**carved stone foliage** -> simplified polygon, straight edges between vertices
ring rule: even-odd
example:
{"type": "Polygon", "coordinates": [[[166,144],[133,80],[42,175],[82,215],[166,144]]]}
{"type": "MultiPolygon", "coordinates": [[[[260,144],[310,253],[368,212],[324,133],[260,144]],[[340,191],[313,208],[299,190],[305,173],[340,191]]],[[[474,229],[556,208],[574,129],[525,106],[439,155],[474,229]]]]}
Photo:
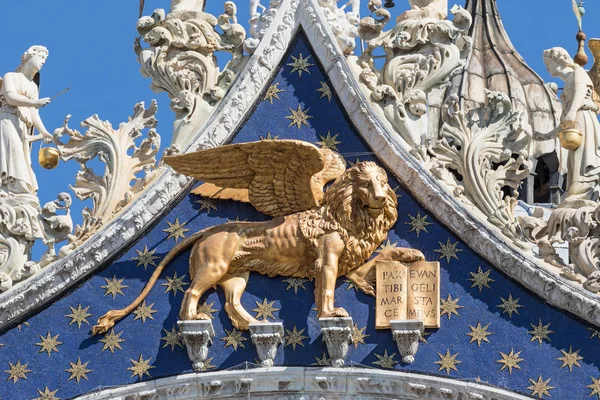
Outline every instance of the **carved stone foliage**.
{"type": "Polygon", "coordinates": [[[195,321],[191,320],[185,321],[178,321],[178,326],[186,346],[189,359],[191,360],[194,371],[201,372],[205,370],[205,362],[208,356],[209,347],[212,346],[215,333],[212,324],[210,320],[195,321]]]}
{"type": "Polygon", "coordinates": [[[517,189],[521,181],[529,175],[531,166],[527,151],[531,138],[523,121],[523,113],[513,112],[511,102],[504,93],[487,91],[487,106],[474,109],[458,109],[458,96],[452,95],[445,101],[442,114],[444,123],[439,134],[439,138],[430,148],[433,175],[446,185],[456,197],[461,199],[464,203],[473,205],[484,214],[488,221],[502,230],[505,235],[518,242],[521,237],[517,221],[512,214],[512,207],[516,203],[517,189]]]}
{"type": "Polygon", "coordinates": [[[418,350],[420,340],[424,331],[424,326],[423,321],[403,320],[390,321],[393,338],[396,343],[403,362],[409,364],[414,362],[416,354],[418,350]]]}
{"type": "Polygon", "coordinates": [[[390,13],[381,7],[381,0],[371,0],[368,7],[374,15],[361,19],[358,31],[360,36],[367,45],[362,56],[357,61],[360,70],[359,79],[371,91],[371,99],[383,112],[396,131],[406,142],[410,149],[417,150],[422,146],[422,134],[425,129],[427,109],[427,95],[434,88],[445,84],[453,74],[459,72],[465,61],[469,43],[466,33],[471,24],[471,15],[461,7],[454,6],[451,11],[454,15],[454,21],[427,16],[422,18],[407,16],[400,19],[392,30],[383,32],[383,28],[390,19],[390,13]],[[377,49],[382,49],[385,53],[385,62],[381,70],[376,67],[373,52],[377,49]]]}
{"type": "Polygon", "coordinates": [[[257,354],[262,366],[267,367],[273,367],[278,347],[283,344],[283,336],[284,334],[283,325],[280,321],[276,323],[268,323],[250,324],[249,328],[251,335],[252,342],[257,350],[257,354]]]}
{"type": "Polygon", "coordinates": [[[329,24],[332,31],[340,48],[344,54],[350,54],[356,48],[356,39],[358,36],[358,32],[360,0],[351,0],[338,9],[337,4],[337,0],[318,0],[319,4],[324,15],[329,24]],[[345,12],[349,5],[351,11],[345,12]]]}
{"type": "Polygon", "coordinates": [[[345,362],[344,360],[348,352],[349,343],[352,343],[352,327],[353,325],[352,318],[349,317],[345,318],[319,318],[319,323],[321,326],[321,333],[327,349],[333,367],[342,367],[345,362]]]}
{"type": "Polygon", "coordinates": [[[200,1],[193,5],[179,4],[167,15],[163,9],[156,9],[152,15],[139,18],[137,25],[138,32],[149,48],[141,48],[139,37],[135,43],[135,50],[141,65],[141,74],[152,79],[151,87],[155,92],[166,91],[171,99],[171,108],[176,114],[172,143],[174,148],[181,150],[187,145],[192,135],[206,120],[217,102],[221,100],[236,74],[245,62],[242,49],[246,36],[245,30],[237,21],[235,4],[230,1],[225,2],[225,11],[218,18],[202,11],[204,2],[200,1]],[[233,58],[223,72],[219,73],[215,51],[227,51],[233,54],[233,58]]]}
{"type": "Polygon", "coordinates": [[[69,116],[66,118],[64,127],[56,130],[54,134],[54,141],[64,162],[73,159],[81,164],[81,169],[77,174],[75,183],[71,188],[79,200],[92,199],[93,205],[92,210],[86,207],[83,211],[83,225],[77,226],[71,241],[71,249],[84,241],[131,201],[156,175],[155,165],[156,161],[155,157],[160,147],[160,137],[154,129],[149,130],[147,136],[137,146],[135,141],[142,136],[142,130],[146,128],[154,128],[157,122],[155,115],[157,111],[157,103],[153,100],[149,108],[145,108],[143,101],[135,106],[133,115],[128,122],[122,123],[116,131],[109,122],[100,120],[96,114],[80,124],[87,129],[85,135],[68,127],[69,116]],[[87,163],[96,158],[105,165],[104,174],[98,176],[87,163]],[[60,140],[65,136],[70,137],[66,143],[60,140]],[[136,176],[143,172],[142,177],[136,176]]]}
{"type": "Polygon", "coordinates": [[[561,275],[568,279],[583,283],[583,287],[594,293],[600,292],[600,206],[587,206],[578,208],[558,208],[553,211],[546,222],[543,218],[543,213],[541,209],[535,209],[532,216],[518,218],[527,239],[538,245],[539,249],[539,256],[550,265],[560,269],[561,275]],[[568,251],[569,260],[563,260],[557,253],[552,244],[568,242],[569,253],[568,251]]]}

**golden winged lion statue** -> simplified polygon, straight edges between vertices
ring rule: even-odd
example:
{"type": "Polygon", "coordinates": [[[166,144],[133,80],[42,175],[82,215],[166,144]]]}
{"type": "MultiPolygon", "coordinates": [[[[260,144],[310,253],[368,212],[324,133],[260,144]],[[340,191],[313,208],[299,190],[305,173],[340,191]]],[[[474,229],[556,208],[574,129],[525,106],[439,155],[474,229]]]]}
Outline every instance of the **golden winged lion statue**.
{"type": "Polygon", "coordinates": [[[231,222],[201,230],[176,245],[159,264],[143,290],[131,305],[121,310],[113,310],[102,316],[92,330],[93,334],[105,333],[119,320],[131,313],[145,298],[169,262],[178,254],[190,247],[189,272],[192,281],[184,296],[179,315],[180,320],[209,319],[208,315],[197,311],[200,299],[207,290],[218,285],[223,289],[225,296],[225,309],[234,327],[245,331],[250,323],[260,323],[241,306],[240,301],[251,271],[270,276],[287,276],[315,279],[315,299],[319,317],[349,316],[345,309],[334,307],[334,294],[337,277],[344,275],[353,281],[363,292],[374,296],[374,262],[381,259],[408,262],[424,260],[423,254],[416,249],[394,248],[383,251],[370,261],[366,262],[386,238],[389,229],[395,224],[397,217],[397,196],[388,183],[386,172],[373,162],[358,162],[348,170],[343,156],[327,148],[319,148],[311,143],[295,140],[266,140],[258,142],[227,145],[182,155],[165,157],[165,162],[178,172],[205,181],[193,193],[220,199],[233,199],[250,203],[258,210],[274,218],[268,222],[231,222]],[[325,185],[332,180],[336,181],[324,192],[325,185]]]}

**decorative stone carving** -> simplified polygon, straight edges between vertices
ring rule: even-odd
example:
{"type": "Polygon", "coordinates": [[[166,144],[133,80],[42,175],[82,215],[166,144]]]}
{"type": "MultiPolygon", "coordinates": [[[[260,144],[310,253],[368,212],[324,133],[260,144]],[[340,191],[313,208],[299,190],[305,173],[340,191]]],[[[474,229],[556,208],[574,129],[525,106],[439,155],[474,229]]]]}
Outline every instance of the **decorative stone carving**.
{"type": "Polygon", "coordinates": [[[318,0],[320,6],[326,20],[327,20],[340,48],[344,54],[351,54],[356,46],[356,38],[359,36],[357,27],[359,23],[360,0],[350,0],[340,8],[337,7],[337,0],[318,0]],[[346,13],[345,9],[350,5],[350,11],[346,13]]]}
{"type": "Polygon", "coordinates": [[[173,2],[171,12],[167,14],[163,9],[156,9],[151,16],[144,16],[138,20],[137,27],[138,32],[149,47],[141,48],[140,39],[136,39],[134,48],[140,62],[142,75],[152,78],[151,88],[157,92],[166,91],[171,99],[171,108],[176,114],[174,125],[172,144],[174,149],[183,150],[189,142],[191,135],[197,131],[210,115],[217,102],[221,100],[236,74],[245,62],[242,46],[246,36],[245,30],[237,21],[235,4],[230,1],[225,2],[225,11],[217,18],[210,14],[203,12],[204,0],[173,2]],[[215,55],[215,51],[226,51],[233,54],[233,58],[225,69],[220,73],[215,55]],[[219,33],[217,27],[224,33],[219,33]]]}
{"type": "Polygon", "coordinates": [[[451,76],[459,71],[464,64],[469,46],[469,40],[466,33],[471,24],[472,19],[469,13],[461,7],[455,6],[451,11],[454,15],[454,21],[446,21],[436,5],[440,0],[429,1],[430,5],[420,10],[415,9],[407,12],[398,18],[396,26],[391,31],[383,32],[383,27],[390,19],[389,12],[381,7],[381,0],[371,0],[368,7],[374,15],[361,19],[358,31],[366,46],[362,56],[356,60],[360,70],[359,79],[371,91],[371,101],[379,107],[387,119],[413,152],[421,158],[426,158],[422,145],[426,131],[427,95],[434,88],[446,83],[451,76]],[[384,66],[380,70],[376,67],[373,52],[380,47],[386,54],[384,66]]]}
{"type": "MultiPolygon", "coordinates": [[[[368,294],[373,294],[373,287],[364,279],[374,266],[374,262],[364,263],[381,244],[397,219],[397,196],[388,183],[385,171],[372,162],[359,162],[347,170],[343,156],[327,148],[320,148],[311,143],[294,140],[278,140],[233,144],[165,158],[165,162],[179,172],[206,182],[193,193],[220,199],[247,199],[258,210],[270,216],[283,218],[274,230],[272,222],[233,222],[191,235],[168,253],[155,270],[145,288],[151,288],[170,261],[184,249],[193,246],[193,255],[189,268],[193,280],[185,294],[179,314],[181,320],[210,319],[208,315],[197,312],[199,301],[206,290],[217,285],[223,288],[227,301],[224,307],[233,325],[238,329],[247,330],[250,323],[259,323],[236,301],[245,289],[251,271],[270,276],[283,275],[315,279],[315,298],[319,317],[348,317],[347,311],[333,305],[336,277],[346,275],[368,294]],[[336,181],[323,193],[324,186],[332,180],[336,181]],[[223,268],[206,268],[213,263],[223,268]]],[[[93,334],[104,333],[141,303],[146,295],[144,291],[126,309],[108,311],[92,329],[93,334]]],[[[405,262],[424,260],[423,254],[417,250],[397,248],[384,255],[405,262]]]]}
{"type": "Polygon", "coordinates": [[[424,331],[424,322],[417,320],[392,320],[390,323],[393,337],[397,345],[399,353],[401,354],[403,362],[409,364],[414,362],[416,354],[418,350],[419,342],[424,331]]]}
{"type": "Polygon", "coordinates": [[[473,109],[458,109],[458,97],[453,95],[448,98],[443,107],[442,114],[444,123],[439,134],[439,138],[430,149],[430,153],[435,157],[431,159],[432,165],[430,169],[433,175],[447,186],[454,196],[462,200],[465,204],[475,206],[491,224],[501,229],[503,233],[517,243],[523,245],[518,222],[511,212],[517,201],[517,190],[522,180],[529,176],[531,164],[527,151],[531,137],[523,121],[523,112],[514,112],[509,98],[504,93],[487,91],[487,103],[484,107],[473,109]],[[505,194],[510,189],[510,195],[505,194]]]}
{"type": "Polygon", "coordinates": [[[41,209],[37,193],[38,187],[36,177],[31,166],[31,143],[41,140],[50,141],[52,136],[45,127],[40,117],[38,109],[50,103],[50,98],[39,99],[39,90],[35,78],[45,63],[49,53],[44,46],[32,46],[22,56],[22,62],[15,72],[8,72],[0,81],[0,248],[0,291],[8,290],[16,283],[34,275],[44,266],[56,259],[54,244],[65,239],[71,233],[72,225],[68,209],[71,202],[70,196],[62,192],[57,201],[48,203],[41,209]],[[31,249],[38,238],[48,245],[48,250],[39,263],[31,261],[31,249]],[[56,214],[59,209],[66,210],[64,215],[56,214]],[[36,129],[40,134],[34,135],[36,129]]]}
{"type": "Polygon", "coordinates": [[[274,360],[277,353],[277,348],[283,344],[283,338],[284,334],[283,325],[281,322],[276,322],[272,323],[268,322],[256,324],[250,324],[249,326],[252,342],[256,348],[259,360],[261,361],[261,365],[265,367],[272,367],[274,364],[274,360]]]}
{"type": "Polygon", "coordinates": [[[201,372],[205,370],[205,364],[208,354],[208,348],[212,345],[215,334],[211,320],[188,320],[186,321],[178,321],[177,324],[187,350],[188,356],[192,362],[192,365],[195,372],[201,372]]]}
{"type": "Polygon", "coordinates": [[[70,239],[69,251],[81,244],[135,198],[154,178],[156,174],[155,166],[156,162],[155,158],[160,146],[160,136],[151,128],[146,136],[137,147],[135,141],[142,136],[142,129],[155,127],[157,122],[155,116],[157,109],[156,101],[152,101],[150,107],[146,109],[143,102],[135,106],[133,115],[128,122],[120,124],[119,128],[115,130],[108,121],[101,121],[96,114],[80,124],[88,129],[85,135],[68,127],[69,115],[65,120],[64,127],[54,131],[54,140],[63,161],[74,159],[82,165],[77,175],[75,184],[71,187],[78,199],[83,200],[92,198],[93,204],[92,210],[86,207],[83,211],[83,224],[75,228],[74,234],[70,239]],[[106,165],[104,176],[98,176],[86,163],[97,158],[106,165]],[[70,137],[65,144],[61,140],[64,136],[70,137]],[[143,171],[143,177],[135,176],[143,171]]]}
{"type": "Polygon", "coordinates": [[[250,18],[249,23],[250,25],[249,36],[244,43],[244,50],[250,54],[254,54],[261,40],[271,25],[283,0],[270,0],[269,7],[266,8],[260,4],[260,0],[250,0],[250,18]],[[258,8],[262,8],[262,13],[258,13],[258,8]]]}
{"type": "Polygon", "coordinates": [[[331,360],[331,365],[338,368],[344,366],[344,360],[347,354],[350,342],[352,344],[352,333],[353,321],[351,317],[339,318],[319,318],[319,323],[321,327],[321,334],[326,345],[329,356],[331,360]]]}

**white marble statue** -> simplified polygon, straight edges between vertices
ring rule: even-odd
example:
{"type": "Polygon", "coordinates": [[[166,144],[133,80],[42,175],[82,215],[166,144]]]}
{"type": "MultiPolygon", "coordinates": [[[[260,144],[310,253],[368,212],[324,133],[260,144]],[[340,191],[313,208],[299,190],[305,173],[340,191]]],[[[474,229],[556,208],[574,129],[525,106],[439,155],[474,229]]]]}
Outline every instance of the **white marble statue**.
{"type": "Polygon", "coordinates": [[[39,115],[38,109],[50,103],[50,98],[39,99],[38,85],[33,81],[35,76],[43,66],[49,54],[47,49],[42,46],[32,46],[22,56],[22,62],[15,72],[8,72],[0,82],[0,173],[1,181],[0,192],[18,194],[35,194],[38,189],[36,178],[31,166],[30,148],[32,142],[43,139],[50,141],[52,136],[45,127],[39,115]],[[34,128],[41,134],[33,135],[34,128]]]}
{"type": "MultiPolygon", "coordinates": [[[[598,186],[600,182],[600,124],[597,118],[598,107],[593,100],[593,84],[587,72],[580,66],[576,64],[565,49],[557,47],[544,51],[544,61],[548,70],[552,76],[559,78],[565,83],[561,99],[563,106],[561,121],[577,121],[583,134],[582,143],[577,149],[568,151],[567,164],[567,191],[566,196],[560,207],[570,207],[575,208],[586,205],[594,205],[598,199],[598,186]]],[[[559,127],[550,132],[545,134],[536,133],[534,139],[550,139],[556,137],[561,128],[559,127]]]]}

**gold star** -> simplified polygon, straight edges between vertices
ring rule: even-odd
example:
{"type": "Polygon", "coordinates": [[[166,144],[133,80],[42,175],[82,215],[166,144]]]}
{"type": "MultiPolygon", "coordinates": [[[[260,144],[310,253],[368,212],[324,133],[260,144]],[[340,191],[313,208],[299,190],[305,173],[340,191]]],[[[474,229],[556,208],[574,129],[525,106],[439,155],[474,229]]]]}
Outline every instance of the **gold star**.
{"type": "Polygon", "coordinates": [[[57,389],[53,391],[50,391],[48,387],[46,386],[43,392],[39,389],[35,389],[40,397],[38,397],[32,400],[60,400],[56,397],[55,396],[57,392],[59,390],[57,389]]]}
{"type": "Polygon", "coordinates": [[[23,325],[27,326],[28,327],[30,326],[29,322],[25,321],[27,322],[25,322],[22,324],[17,325],[17,328],[20,333],[21,330],[23,325]]]}
{"type": "Polygon", "coordinates": [[[148,375],[146,376],[151,377],[150,372],[149,374],[148,370],[156,367],[149,365],[151,358],[144,360],[141,353],[138,360],[129,359],[133,365],[127,369],[133,372],[132,373],[131,378],[137,375],[140,380],[143,378],[143,375],[148,375]]]}
{"type": "Polygon", "coordinates": [[[309,279],[299,278],[291,278],[283,280],[283,282],[288,284],[287,288],[286,286],[286,291],[293,289],[296,295],[297,293],[299,288],[306,290],[304,284],[309,281],[307,280],[309,279]]]}
{"type": "Polygon", "coordinates": [[[211,315],[219,310],[217,310],[212,308],[212,307],[215,303],[214,301],[208,305],[206,301],[196,309],[198,313],[203,313],[208,316],[211,320],[215,318],[211,315]]]}
{"type": "Polygon", "coordinates": [[[356,347],[357,349],[359,344],[365,344],[364,339],[370,335],[365,334],[364,332],[366,328],[366,326],[362,328],[359,328],[357,324],[354,324],[352,332],[352,342],[356,350],[356,347]]]}
{"type": "Polygon", "coordinates": [[[600,331],[596,330],[592,328],[587,328],[587,330],[591,331],[590,339],[595,338],[593,337],[598,337],[599,341],[600,339],[600,331]]]}
{"type": "Polygon", "coordinates": [[[198,212],[200,212],[203,210],[207,210],[207,215],[209,215],[211,210],[219,211],[218,210],[216,204],[217,204],[215,200],[208,198],[202,198],[199,200],[195,201],[195,203],[200,205],[198,212]]]}
{"type": "Polygon", "coordinates": [[[457,255],[458,252],[462,252],[462,249],[457,249],[458,242],[453,244],[450,242],[450,238],[448,238],[446,244],[439,242],[440,248],[433,251],[440,253],[439,258],[440,260],[446,258],[446,260],[449,264],[451,258],[459,259],[457,255]]]}
{"type": "Polygon", "coordinates": [[[234,327],[231,332],[225,329],[227,335],[220,340],[225,341],[224,347],[232,346],[236,352],[238,346],[244,348],[246,347],[242,342],[247,340],[243,335],[243,331],[239,331],[234,327]]]}
{"type": "Polygon", "coordinates": [[[479,265],[477,273],[469,272],[471,275],[473,277],[468,279],[473,282],[471,288],[476,287],[480,288],[479,289],[480,294],[483,287],[490,288],[489,283],[494,282],[494,280],[488,277],[491,273],[491,269],[485,272],[484,273],[479,265]]]}
{"type": "Polygon", "coordinates": [[[207,370],[216,368],[216,366],[211,364],[212,361],[214,357],[209,357],[211,358],[207,358],[203,363],[202,371],[206,371],[207,370]]]}
{"type": "Polygon", "coordinates": [[[26,374],[33,371],[27,369],[28,363],[24,364],[21,364],[19,359],[16,364],[9,363],[9,370],[4,370],[9,376],[7,379],[7,381],[13,380],[13,383],[15,383],[20,379],[26,380],[27,378],[26,374]]]}
{"type": "Polygon", "coordinates": [[[404,223],[411,226],[409,233],[414,231],[417,237],[419,237],[420,232],[423,231],[428,234],[426,227],[432,223],[425,220],[429,217],[427,215],[421,216],[419,211],[415,217],[409,214],[408,216],[411,220],[410,222],[404,223]]]}
{"type": "Polygon", "coordinates": [[[187,222],[180,224],[178,218],[176,218],[176,222],[172,223],[167,220],[168,228],[162,230],[169,234],[167,240],[174,238],[176,244],[180,238],[185,238],[185,233],[191,229],[183,228],[187,222]]]}
{"type": "Polygon", "coordinates": [[[281,100],[278,94],[279,93],[284,92],[284,90],[279,89],[280,82],[271,85],[270,86],[267,90],[263,99],[263,101],[267,101],[268,100],[272,105],[273,103],[273,99],[281,100]]]}
{"type": "Polygon", "coordinates": [[[572,368],[574,364],[575,365],[579,367],[581,367],[578,361],[582,360],[584,358],[578,355],[580,350],[578,350],[574,352],[572,350],[572,346],[570,346],[568,352],[564,351],[565,350],[560,350],[563,355],[562,357],[557,358],[557,360],[559,360],[563,362],[563,363],[560,368],[562,369],[564,367],[568,366],[570,372],[572,372],[572,368]]]}
{"type": "Polygon", "coordinates": [[[289,127],[296,125],[299,130],[302,124],[308,126],[307,120],[313,117],[308,115],[309,107],[304,111],[299,104],[297,110],[289,109],[292,114],[284,118],[292,120],[288,126],[289,127]]]}
{"type": "Polygon", "coordinates": [[[332,97],[332,93],[331,89],[328,84],[324,82],[320,82],[321,88],[317,89],[316,91],[321,93],[320,98],[320,99],[325,97],[329,100],[327,101],[330,102],[332,97]]]}
{"type": "Polygon", "coordinates": [[[291,331],[286,329],[287,334],[284,338],[285,346],[291,345],[294,352],[297,345],[304,347],[303,340],[309,338],[308,336],[303,336],[304,328],[299,331],[297,329],[295,325],[291,331]]]}
{"type": "Polygon", "coordinates": [[[264,321],[270,318],[275,319],[273,312],[280,310],[274,307],[273,308],[274,301],[267,303],[267,299],[265,297],[262,303],[255,301],[257,307],[251,310],[256,312],[255,318],[259,319],[262,317],[264,321]]]}
{"type": "Polygon", "coordinates": [[[355,165],[361,162],[359,158],[358,157],[356,158],[354,163],[350,161],[348,161],[348,162],[351,168],[352,167],[357,166],[355,165]]]}
{"type": "Polygon", "coordinates": [[[125,342],[125,340],[121,338],[123,331],[115,335],[114,328],[113,328],[110,333],[106,334],[104,338],[99,341],[105,344],[103,345],[102,351],[109,349],[111,353],[115,354],[114,353],[115,348],[122,350],[120,343],[125,342]]]}
{"type": "MultiPolygon", "coordinates": [[[[349,290],[354,289],[355,293],[358,289],[358,288],[354,282],[348,279],[346,279],[345,278],[344,283],[347,283],[347,287],[346,290],[349,290]]],[[[316,308],[315,309],[316,311],[316,308]]]]}
{"type": "Polygon", "coordinates": [[[331,359],[328,358],[326,353],[323,353],[322,357],[320,358],[316,356],[312,356],[315,358],[316,362],[311,364],[313,366],[329,366],[331,363],[331,359]]]}
{"type": "MultiPolygon", "coordinates": [[[[271,132],[268,132],[266,136],[265,137],[261,136],[260,135],[260,139],[261,141],[274,140],[278,140],[280,135],[272,136],[271,132]]],[[[238,221],[239,221],[239,217],[236,216],[237,220],[238,221]]]]}
{"type": "Polygon", "coordinates": [[[291,62],[286,65],[293,67],[291,73],[298,72],[300,78],[302,74],[302,72],[310,73],[309,69],[307,68],[314,65],[308,62],[308,60],[311,56],[310,55],[304,59],[302,53],[300,53],[298,58],[291,56],[293,60],[292,64],[291,62]]]}
{"type": "Polygon", "coordinates": [[[459,316],[458,309],[463,308],[465,307],[458,305],[458,300],[459,302],[460,298],[457,298],[453,300],[450,294],[448,294],[447,300],[441,299],[441,316],[446,315],[448,316],[448,319],[450,319],[452,314],[459,316]]]}
{"type": "Polygon", "coordinates": [[[175,326],[173,326],[171,331],[167,331],[167,330],[163,328],[164,333],[165,331],[165,336],[160,339],[161,340],[165,341],[163,348],[168,347],[166,346],[171,346],[171,350],[174,351],[175,346],[179,346],[179,347],[183,348],[183,346],[180,335],[179,334],[176,330],[175,326]]]}
{"type": "Polygon", "coordinates": [[[46,351],[49,357],[52,351],[59,352],[57,347],[63,343],[58,340],[59,335],[52,337],[48,330],[46,337],[39,335],[41,342],[34,344],[40,347],[39,353],[46,351]]]}
{"type": "Polygon", "coordinates": [[[530,342],[533,342],[534,340],[538,340],[540,346],[545,338],[550,342],[549,334],[553,333],[555,332],[548,329],[550,323],[543,325],[540,318],[538,325],[530,324],[533,329],[532,331],[528,331],[527,333],[532,335],[530,342]]]}
{"type": "Polygon", "coordinates": [[[586,387],[592,389],[592,391],[589,395],[590,397],[596,395],[597,395],[600,400],[600,377],[597,379],[592,378],[594,377],[590,377],[592,381],[592,384],[591,384],[586,387]]]}
{"type": "Polygon", "coordinates": [[[338,134],[331,136],[330,130],[325,137],[320,135],[319,136],[321,140],[322,141],[316,142],[323,148],[327,148],[336,151],[338,151],[337,144],[341,144],[342,142],[337,141],[336,138],[340,135],[338,134]]]}
{"type": "Polygon", "coordinates": [[[533,384],[526,389],[532,390],[532,396],[537,396],[541,399],[545,395],[550,396],[549,391],[555,387],[549,385],[550,378],[544,382],[540,374],[536,382],[529,377],[529,381],[533,384]]]}
{"type": "Polygon", "coordinates": [[[154,255],[156,249],[149,251],[147,245],[145,245],[143,251],[135,250],[137,252],[137,256],[132,258],[132,260],[138,261],[136,267],[142,265],[146,271],[148,265],[156,266],[154,259],[158,259],[160,257],[154,255]]]}
{"type": "Polygon", "coordinates": [[[374,354],[376,358],[377,356],[378,361],[372,362],[372,364],[381,366],[382,368],[393,369],[394,365],[398,363],[397,361],[393,360],[395,353],[393,353],[390,355],[387,354],[387,349],[385,349],[383,355],[380,355],[376,353],[374,354]]]}
{"type": "Polygon", "coordinates": [[[519,304],[518,303],[520,299],[520,298],[513,299],[511,294],[509,294],[509,296],[508,300],[503,299],[505,298],[500,297],[502,304],[497,306],[498,308],[502,308],[503,309],[502,314],[507,313],[508,313],[510,319],[511,317],[512,319],[512,314],[515,313],[519,316],[518,308],[523,308],[525,307],[519,304]]]}
{"type": "Polygon", "coordinates": [[[184,292],[183,287],[184,286],[189,284],[183,281],[186,275],[184,275],[178,278],[176,270],[173,277],[166,277],[167,282],[160,285],[166,287],[165,293],[173,292],[174,296],[176,296],[178,291],[184,292]]]}
{"type": "Polygon", "coordinates": [[[471,338],[469,343],[477,342],[478,348],[483,341],[489,343],[487,336],[494,334],[493,332],[488,332],[487,330],[490,325],[489,322],[486,326],[482,327],[479,320],[476,327],[470,326],[471,332],[467,333],[467,336],[470,336],[471,338]]]}
{"type": "Polygon", "coordinates": [[[375,253],[381,253],[386,251],[390,249],[393,249],[397,247],[397,242],[391,243],[392,242],[388,239],[386,243],[380,245],[375,251],[375,253]]]}
{"type": "Polygon", "coordinates": [[[500,351],[501,358],[503,359],[495,361],[502,364],[500,371],[508,369],[509,374],[512,374],[512,368],[518,369],[522,369],[521,368],[518,363],[525,360],[519,357],[521,351],[514,353],[514,349],[512,349],[508,355],[500,351]]]}
{"type": "Polygon", "coordinates": [[[438,353],[440,360],[433,363],[440,365],[438,372],[445,369],[447,375],[450,375],[450,370],[454,370],[454,371],[458,372],[456,365],[463,362],[456,359],[459,353],[452,355],[451,356],[448,348],[445,355],[438,353]]]}
{"type": "Polygon", "coordinates": [[[151,303],[149,306],[147,305],[145,299],[142,304],[136,308],[133,312],[136,316],[135,315],[134,321],[140,319],[142,320],[142,323],[145,323],[148,318],[152,320],[153,320],[153,314],[159,311],[152,308],[153,307],[155,303],[151,303]]]}
{"type": "Polygon", "coordinates": [[[73,323],[77,323],[79,329],[82,323],[90,324],[87,318],[93,315],[87,312],[89,308],[89,306],[84,309],[81,306],[81,304],[78,304],[77,309],[69,306],[71,313],[64,316],[71,318],[69,325],[72,325],[73,323]]]}
{"type": "Polygon", "coordinates": [[[87,374],[94,371],[90,370],[92,369],[87,369],[87,365],[89,364],[89,361],[84,364],[81,363],[80,357],[78,357],[77,363],[69,362],[71,368],[64,370],[70,374],[70,378],[69,376],[68,381],[72,379],[76,380],[78,384],[82,378],[88,380],[87,374]]]}
{"type": "Polygon", "coordinates": [[[420,337],[418,342],[427,343],[427,339],[426,337],[431,335],[431,332],[424,331],[422,335],[420,337]]]}
{"type": "Polygon", "coordinates": [[[114,300],[117,294],[123,295],[122,289],[129,287],[127,285],[122,285],[124,278],[117,280],[115,275],[113,275],[112,281],[107,278],[102,278],[106,281],[106,285],[100,287],[106,290],[104,296],[111,294],[114,300]]]}

